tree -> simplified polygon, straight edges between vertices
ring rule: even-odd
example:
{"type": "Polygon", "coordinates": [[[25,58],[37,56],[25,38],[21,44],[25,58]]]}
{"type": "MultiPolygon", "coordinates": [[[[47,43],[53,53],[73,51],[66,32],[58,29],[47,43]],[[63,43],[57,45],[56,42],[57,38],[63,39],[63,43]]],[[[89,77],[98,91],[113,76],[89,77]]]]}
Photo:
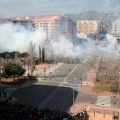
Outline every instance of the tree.
{"type": "Polygon", "coordinates": [[[43,46],[42,53],[42,61],[44,64],[45,60],[45,48],[43,46]]]}
{"type": "Polygon", "coordinates": [[[31,72],[31,76],[33,76],[34,66],[35,68],[34,63],[34,54],[35,48],[35,44],[33,44],[32,41],[29,45],[28,52],[30,55],[30,62],[31,72]]]}
{"type": "Polygon", "coordinates": [[[43,62],[42,61],[42,59],[41,56],[42,58],[41,53],[41,47],[39,45],[39,63],[43,62]]]}
{"type": "Polygon", "coordinates": [[[26,52],[24,52],[20,54],[20,59],[23,63],[24,65],[24,69],[25,67],[25,63],[26,57],[27,59],[30,55],[26,52]]]}
{"type": "Polygon", "coordinates": [[[9,63],[5,65],[3,69],[3,74],[10,76],[8,77],[12,76],[15,83],[15,77],[22,76],[25,72],[26,70],[23,68],[21,68],[23,67],[18,64],[13,63],[9,63]]]}

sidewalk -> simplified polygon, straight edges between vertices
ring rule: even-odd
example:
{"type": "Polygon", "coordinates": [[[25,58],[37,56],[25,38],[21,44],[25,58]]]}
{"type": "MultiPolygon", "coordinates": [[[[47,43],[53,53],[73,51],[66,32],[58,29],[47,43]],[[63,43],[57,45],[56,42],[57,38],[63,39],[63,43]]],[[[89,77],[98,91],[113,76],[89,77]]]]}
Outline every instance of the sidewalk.
{"type": "MultiPolygon", "coordinates": [[[[33,75],[37,77],[37,82],[43,80],[41,79],[45,77],[43,76],[47,77],[60,67],[60,66],[64,64],[62,63],[58,63],[56,64],[52,65],[54,64],[45,64],[36,66],[36,71],[34,71],[33,75]]],[[[24,87],[29,86],[35,83],[33,82],[35,81],[30,80],[28,81],[21,86],[24,87]]],[[[26,76],[28,72],[27,70],[26,74],[26,76]]]]}
{"type": "Polygon", "coordinates": [[[41,69],[37,69],[34,74],[35,75],[40,77],[38,78],[45,77],[43,76],[47,77],[57,69],[64,63],[56,63],[58,64],[53,64],[49,65],[49,63],[47,66],[47,64],[41,69]]]}
{"type": "MultiPolygon", "coordinates": [[[[58,63],[57,65],[53,65],[47,64],[40,65],[36,67],[36,71],[34,71],[34,76],[37,76],[39,73],[40,75],[39,77],[38,75],[38,80],[41,80],[41,77],[44,77],[44,68],[46,70],[45,73],[46,76],[49,76],[51,71],[51,73],[52,73],[62,65],[64,63],[58,63]]],[[[18,87],[19,86],[14,86],[10,85],[0,84],[0,91],[4,91],[2,90],[6,91],[7,94],[6,99],[3,95],[0,97],[0,101],[4,101],[9,99],[11,93],[17,89],[18,87]]],[[[21,86],[19,87],[25,87],[33,85],[35,81],[31,80],[29,80],[26,82],[21,86]]],[[[9,101],[11,102],[15,102],[17,99],[16,98],[12,96],[12,100],[9,101]]],[[[26,74],[27,76],[27,73],[26,74]]]]}

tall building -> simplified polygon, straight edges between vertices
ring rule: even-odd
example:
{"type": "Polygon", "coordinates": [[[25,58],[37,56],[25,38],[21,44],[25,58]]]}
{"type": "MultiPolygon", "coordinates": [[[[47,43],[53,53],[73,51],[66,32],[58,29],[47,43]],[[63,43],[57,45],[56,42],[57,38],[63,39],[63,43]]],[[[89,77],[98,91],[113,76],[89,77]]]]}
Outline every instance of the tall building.
{"type": "Polygon", "coordinates": [[[59,38],[60,35],[62,35],[66,37],[67,39],[74,40],[76,36],[76,22],[69,17],[62,15],[58,15],[54,16],[50,16],[42,17],[37,17],[32,21],[34,21],[34,25],[36,29],[40,27],[44,29],[46,32],[47,36],[47,40],[50,40],[59,38]]]}
{"type": "Polygon", "coordinates": [[[96,20],[78,20],[77,23],[77,32],[80,33],[86,33],[84,34],[95,33],[93,34],[99,33],[99,22],[96,20]]]}

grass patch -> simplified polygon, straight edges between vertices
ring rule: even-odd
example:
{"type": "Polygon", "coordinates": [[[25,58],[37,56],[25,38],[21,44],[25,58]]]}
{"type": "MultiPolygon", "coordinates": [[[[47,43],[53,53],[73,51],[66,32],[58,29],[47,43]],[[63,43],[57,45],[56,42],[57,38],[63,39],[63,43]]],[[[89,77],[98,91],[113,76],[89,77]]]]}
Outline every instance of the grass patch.
{"type": "Polygon", "coordinates": [[[100,83],[95,83],[94,90],[96,92],[102,92],[109,91],[109,85],[108,84],[100,83]]]}

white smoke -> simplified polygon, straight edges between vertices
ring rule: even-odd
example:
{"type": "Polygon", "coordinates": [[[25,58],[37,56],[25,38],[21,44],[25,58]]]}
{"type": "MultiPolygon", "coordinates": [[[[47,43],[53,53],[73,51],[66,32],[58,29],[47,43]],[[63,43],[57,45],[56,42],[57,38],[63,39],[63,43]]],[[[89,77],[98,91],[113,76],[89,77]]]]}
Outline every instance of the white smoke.
{"type": "Polygon", "coordinates": [[[85,56],[89,56],[94,52],[97,50],[107,54],[110,54],[114,52],[118,55],[119,51],[119,45],[117,42],[116,38],[108,34],[107,35],[107,41],[106,41],[103,46],[102,42],[98,42],[100,43],[98,45],[97,42],[92,40],[87,40],[89,41],[85,43],[80,45],[74,45],[71,41],[66,39],[64,36],[59,36],[61,37],[57,40],[52,40],[48,42],[46,42],[46,34],[44,30],[40,28],[40,29],[35,30],[31,27],[28,28],[30,29],[25,28],[24,26],[11,24],[12,23],[6,23],[8,24],[4,24],[0,25],[0,52],[2,52],[9,51],[9,52],[13,51],[26,52],[28,51],[29,43],[32,41],[35,45],[35,51],[38,57],[39,45],[42,47],[40,48],[45,47],[46,58],[49,59],[49,58],[60,59],[70,59],[68,60],[81,59],[85,57],[85,56]],[[105,45],[107,46],[104,46],[105,45]]]}
{"type": "Polygon", "coordinates": [[[34,31],[32,27],[29,29],[25,28],[24,26],[11,24],[12,23],[6,23],[8,24],[4,24],[0,25],[0,49],[1,53],[3,51],[14,51],[19,50],[17,51],[23,52],[27,51],[27,48],[30,42],[32,41],[35,45],[42,44],[43,44],[43,43],[46,38],[46,33],[41,28],[34,31]]]}

